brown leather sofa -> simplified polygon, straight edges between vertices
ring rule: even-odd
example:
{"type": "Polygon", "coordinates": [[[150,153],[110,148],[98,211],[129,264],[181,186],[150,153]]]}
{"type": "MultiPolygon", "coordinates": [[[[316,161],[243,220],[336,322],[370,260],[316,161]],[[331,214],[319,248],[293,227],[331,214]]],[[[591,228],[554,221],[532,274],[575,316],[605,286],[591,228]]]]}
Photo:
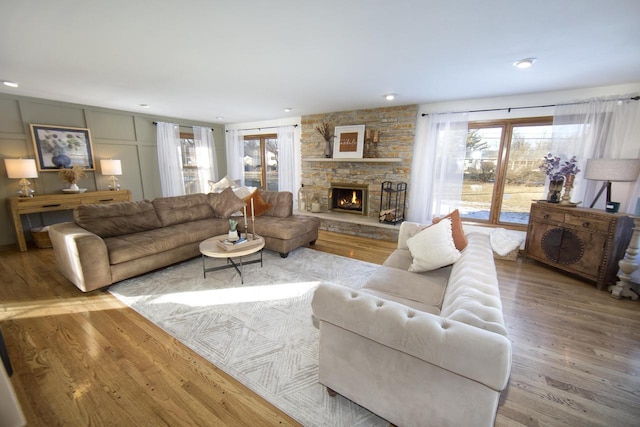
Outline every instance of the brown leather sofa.
{"type": "MultiPolygon", "coordinates": [[[[78,206],[74,211],[74,222],[61,223],[50,226],[49,233],[60,272],[82,291],[87,292],[160,268],[195,257],[200,255],[199,244],[208,238],[229,232],[229,215],[242,209],[244,202],[233,194],[229,188],[221,193],[198,194],[101,205],[94,204],[78,206]]],[[[265,238],[265,248],[278,252],[284,258],[292,249],[316,242],[320,222],[317,218],[293,214],[293,196],[291,192],[260,191],[262,199],[273,206],[255,220],[255,232],[265,238]]],[[[243,230],[243,220],[239,228],[243,230]]]]}

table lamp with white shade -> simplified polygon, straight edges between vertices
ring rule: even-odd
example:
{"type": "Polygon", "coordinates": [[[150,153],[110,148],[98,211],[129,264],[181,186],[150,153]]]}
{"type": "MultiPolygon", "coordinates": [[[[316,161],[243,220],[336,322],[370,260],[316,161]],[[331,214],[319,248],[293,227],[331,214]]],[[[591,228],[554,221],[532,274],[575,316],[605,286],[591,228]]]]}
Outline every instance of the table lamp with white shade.
{"type": "Polygon", "coordinates": [[[120,186],[117,184],[117,180],[116,176],[122,175],[122,169],[120,160],[112,159],[102,159],[100,160],[102,175],[109,175],[110,184],[109,185],[109,189],[113,191],[119,190],[120,186]]]}
{"type": "Polygon", "coordinates": [[[619,203],[611,201],[611,182],[635,182],[640,174],[640,159],[588,159],[585,172],[585,179],[592,180],[603,181],[603,184],[590,206],[592,209],[606,187],[607,192],[606,197],[606,210],[609,212],[617,212],[619,207],[619,203]]]}
{"type": "Polygon", "coordinates": [[[30,183],[26,178],[36,178],[38,177],[35,159],[6,159],[4,160],[8,178],[13,179],[20,179],[19,184],[22,189],[18,192],[21,197],[32,197],[35,192],[29,187],[30,183]]]}

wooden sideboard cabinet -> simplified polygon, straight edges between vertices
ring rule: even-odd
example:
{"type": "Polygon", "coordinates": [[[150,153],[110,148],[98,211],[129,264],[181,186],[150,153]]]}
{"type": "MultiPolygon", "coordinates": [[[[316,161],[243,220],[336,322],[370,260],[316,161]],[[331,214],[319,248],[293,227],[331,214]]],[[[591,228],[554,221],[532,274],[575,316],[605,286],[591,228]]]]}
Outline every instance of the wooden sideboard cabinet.
{"type": "Polygon", "coordinates": [[[55,211],[72,210],[77,206],[84,204],[113,203],[123,201],[132,201],[132,193],[128,190],[121,190],[119,191],[94,191],[75,194],[57,194],[37,195],[33,197],[26,197],[12,196],[7,199],[10,209],[18,246],[21,252],[27,251],[27,247],[21,220],[20,215],[32,213],[39,213],[55,211]]]}
{"type": "Polygon", "coordinates": [[[540,202],[532,204],[530,213],[525,250],[526,257],[530,258],[594,282],[599,290],[606,290],[608,286],[617,282],[618,262],[624,255],[630,240],[634,224],[632,218],[624,214],[614,214],[599,210],[586,208],[566,207],[556,204],[540,202]]]}

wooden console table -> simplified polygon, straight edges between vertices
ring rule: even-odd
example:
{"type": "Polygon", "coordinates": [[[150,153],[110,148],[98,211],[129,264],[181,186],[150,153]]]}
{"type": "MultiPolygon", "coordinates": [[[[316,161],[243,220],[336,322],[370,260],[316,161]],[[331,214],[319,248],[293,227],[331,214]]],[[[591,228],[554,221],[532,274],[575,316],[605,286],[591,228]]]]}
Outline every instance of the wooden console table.
{"type": "Polygon", "coordinates": [[[586,208],[568,207],[551,203],[533,203],[531,207],[526,244],[526,257],[530,258],[594,282],[599,290],[607,290],[607,286],[615,284],[618,270],[618,262],[624,255],[632,234],[633,220],[625,214],[610,213],[600,210],[586,208]]]}
{"type": "Polygon", "coordinates": [[[119,191],[95,191],[76,194],[57,194],[39,195],[32,197],[26,197],[14,196],[7,198],[9,204],[18,246],[21,252],[27,251],[27,247],[20,215],[34,213],[39,213],[57,211],[72,210],[76,207],[82,204],[89,204],[112,203],[123,201],[132,201],[132,193],[128,190],[121,190],[119,191]]]}

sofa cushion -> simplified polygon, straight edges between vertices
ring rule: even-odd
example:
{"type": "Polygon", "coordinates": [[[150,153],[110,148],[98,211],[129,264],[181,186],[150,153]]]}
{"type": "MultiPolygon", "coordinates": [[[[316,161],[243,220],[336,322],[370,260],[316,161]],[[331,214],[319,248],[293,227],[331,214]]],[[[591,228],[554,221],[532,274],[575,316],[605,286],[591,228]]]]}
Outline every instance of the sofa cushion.
{"type": "MultiPolygon", "coordinates": [[[[317,227],[319,222],[317,218],[313,217],[298,215],[293,215],[285,220],[264,215],[255,219],[255,233],[264,237],[271,237],[286,240],[294,239],[299,235],[304,234],[317,227]]],[[[249,224],[249,230],[252,231],[251,224],[249,224]]]]}
{"type": "Polygon", "coordinates": [[[413,258],[413,261],[408,271],[413,272],[421,272],[433,270],[448,265],[452,264],[460,258],[460,252],[456,249],[451,232],[452,222],[448,217],[438,223],[426,228],[411,238],[407,240],[407,245],[413,258]]]}
{"type": "Polygon", "coordinates": [[[225,219],[213,218],[192,221],[142,232],[116,236],[104,240],[108,249],[110,265],[114,265],[142,258],[164,252],[183,246],[200,242],[214,236],[226,233],[228,229],[228,223],[225,219]]]}
{"type": "Polygon", "coordinates": [[[434,218],[433,223],[435,224],[441,221],[442,219],[447,218],[451,219],[452,223],[452,234],[456,248],[459,250],[463,250],[467,246],[468,242],[465,235],[459,213],[458,208],[444,217],[440,218],[434,218]]]}
{"type": "Polygon", "coordinates": [[[210,218],[214,216],[214,212],[210,205],[206,194],[199,193],[187,195],[171,197],[165,197],[154,199],[152,203],[155,207],[158,215],[164,227],[196,220],[210,218]]]}
{"type": "Polygon", "coordinates": [[[245,206],[243,200],[238,197],[230,187],[228,187],[219,193],[211,193],[207,194],[208,202],[213,210],[216,217],[223,218],[229,218],[233,214],[239,211],[242,211],[245,206]]]}
{"type": "Polygon", "coordinates": [[[451,272],[451,267],[445,267],[424,273],[417,274],[407,271],[389,267],[381,266],[376,270],[375,274],[371,276],[363,287],[363,291],[368,290],[379,292],[378,297],[382,294],[392,297],[393,300],[412,306],[409,302],[413,301],[420,304],[437,308],[437,311],[429,310],[430,313],[438,314],[441,307],[449,276],[451,272]]]}
{"type": "Polygon", "coordinates": [[[264,201],[274,206],[265,213],[265,216],[269,216],[283,218],[290,217],[293,213],[293,193],[286,191],[261,191],[260,193],[264,201]]]}
{"type": "Polygon", "coordinates": [[[157,214],[154,205],[149,201],[143,200],[141,201],[131,201],[108,204],[87,204],[76,207],[73,212],[74,219],[77,225],[103,238],[121,235],[159,228],[163,226],[157,214]]]}
{"type": "Polygon", "coordinates": [[[413,261],[413,257],[408,249],[396,249],[387,257],[383,263],[384,266],[390,267],[398,269],[407,271],[411,265],[413,261]]]}
{"type": "Polygon", "coordinates": [[[247,208],[247,216],[251,217],[252,213],[256,217],[262,216],[267,211],[272,208],[271,204],[264,201],[260,194],[259,190],[256,189],[249,195],[242,199],[247,208]],[[253,200],[253,213],[251,210],[252,202],[253,200]]]}

